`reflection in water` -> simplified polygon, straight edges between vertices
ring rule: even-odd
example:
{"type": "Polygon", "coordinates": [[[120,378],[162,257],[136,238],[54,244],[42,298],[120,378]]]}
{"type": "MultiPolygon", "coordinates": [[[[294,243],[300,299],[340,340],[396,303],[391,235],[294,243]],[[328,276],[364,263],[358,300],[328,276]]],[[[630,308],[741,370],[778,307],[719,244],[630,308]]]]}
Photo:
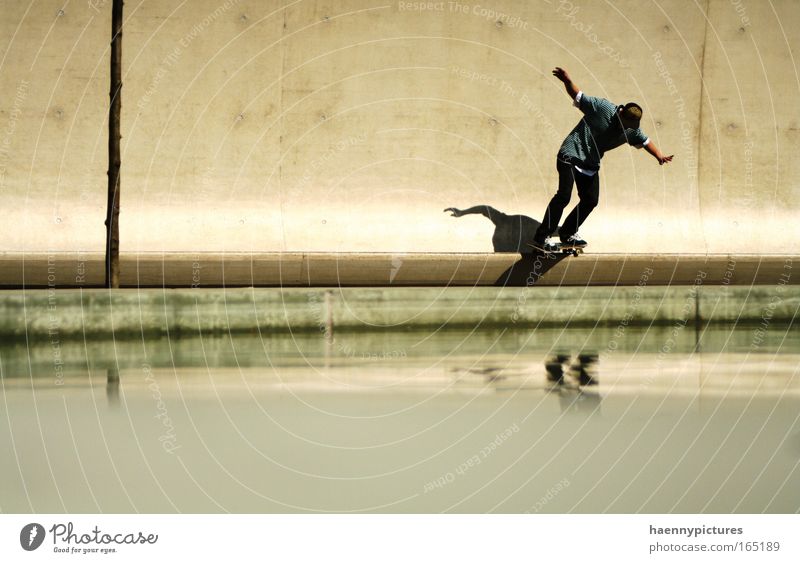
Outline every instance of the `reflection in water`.
{"type": "MultiPolygon", "coordinates": [[[[575,361],[571,362],[572,356],[568,354],[554,354],[546,358],[544,362],[546,379],[560,387],[594,386],[598,384],[597,367],[599,356],[595,353],[581,353],[575,356],[575,361]]],[[[527,376],[535,375],[533,371],[521,371],[517,368],[509,366],[472,366],[450,368],[460,383],[468,382],[470,376],[476,376],[487,386],[499,391],[509,388],[522,389],[521,382],[523,378],[528,384],[532,378],[527,376]]]]}
{"type": "Polygon", "coordinates": [[[627,330],[621,339],[615,328],[529,330],[337,333],[334,346],[321,334],[193,338],[171,340],[62,343],[57,374],[49,344],[0,344],[0,451],[12,453],[0,457],[0,505],[7,512],[314,512],[337,511],[418,512],[525,512],[564,478],[571,483],[539,510],[543,512],[794,512],[800,504],[800,377],[800,335],[771,325],[757,354],[751,350],[752,330],[711,327],[702,331],[702,348],[691,330],[675,335],[670,327],[627,330]],[[440,488],[425,488],[450,473],[455,477],[440,488]],[[174,438],[174,447],[164,447],[165,432],[174,438]],[[470,459],[469,471],[455,472],[470,459]]]}
{"type": "Polygon", "coordinates": [[[596,415],[601,415],[601,395],[595,390],[588,390],[582,387],[581,388],[559,387],[556,391],[559,398],[559,403],[562,413],[569,414],[596,415]]]}
{"type": "Polygon", "coordinates": [[[463,372],[470,374],[478,375],[482,377],[487,385],[491,385],[499,383],[507,379],[509,375],[508,375],[503,367],[478,367],[458,368],[452,368],[455,373],[463,372]]]}
{"type": "Polygon", "coordinates": [[[112,367],[107,370],[106,396],[109,406],[117,407],[119,406],[120,378],[118,367],[112,367]]]}
{"type": "Polygon", "coordinates": [[[585,386],[597,385],[598,381],[596,374],[598,355],[594,354],[581,353],[577,355],[576,361],[570,365],[571,356],[564,354],[557,354],[552,356],[545,360],[545,368],[548,380],[561,385],[565,384],[564,376],[565,372],[564,367],[568,365],[567,372],[578,385],[585,386]]]}
{"type": "Polygon", "coordinates": [[[598,385],[597,368],[598,354],[582,353],[577,355],[575,361],[571,363],[572,356],[568,354],[555,354],[548,357],[544,362],[547,380],[555,384],[554,392],[558,394],[560,407],[562,412],[571,414],[578,413],[589,415],[600,414],[601,400],[600,394],[595,391],[590,392],[585,388],[598,385]]]}
{"type": "Polygon", "coordinates": [[[559,354],[561,355],[555,355],[549,358],[544,362],[548,380],[555,383],[563,384],[564,380],[564,363],[570,359],[569,355],[559,354]]]}

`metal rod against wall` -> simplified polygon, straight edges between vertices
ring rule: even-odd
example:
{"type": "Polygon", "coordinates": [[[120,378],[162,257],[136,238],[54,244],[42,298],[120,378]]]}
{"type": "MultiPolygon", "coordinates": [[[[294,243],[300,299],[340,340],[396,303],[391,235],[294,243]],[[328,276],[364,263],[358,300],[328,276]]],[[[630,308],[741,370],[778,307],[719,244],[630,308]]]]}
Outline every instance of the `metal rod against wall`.
{"type": "Polygon", "coordinates": [[[119,288],[119,224],[120,202],[120,175],[121,161],[120,150],[121,128],[121,96],[122,82],[121,77],[122,55],[122,46],[123,0],[113,0],[112,15],[112,34],[110,64],[110,88],[109,129],[108,147],[109,151],[108,184],[108,200],[106,222],[106,266],[105,287],[110,288],[119,288]]]}

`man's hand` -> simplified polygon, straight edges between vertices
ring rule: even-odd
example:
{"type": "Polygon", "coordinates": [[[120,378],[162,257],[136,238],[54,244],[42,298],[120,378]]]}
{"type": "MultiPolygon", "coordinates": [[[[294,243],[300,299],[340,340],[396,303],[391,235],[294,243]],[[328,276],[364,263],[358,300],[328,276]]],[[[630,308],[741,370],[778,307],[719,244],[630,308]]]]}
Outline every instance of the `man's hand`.
{"type": "Polygon", "coordinates": [[[456,208],[448,208],[444,209],[444,212],[450,212],[452,217],[460,217],[464,214],[463,213],[462,211],[456,208]]]}
{"type": "Polygon", "coordinates": [[[573,83],[567,71],[560,67],[556,67],[552,72],[553,76],[557,78],[563,83],[570,98],[574,100],[577,95],[579,91],[578,87],[573,83]]]}
{"type": "Polygon", "coordinates": [[[654,157],[658,161],[660,165],[671,162],[673,159],[674,155],[665,156],[656,146],[652,141],[645,145],[645,150],[654,157]]]}
{"type": "Polygon", "coordinates": [[[571,79],[567,71],[560,67],[556,67],[552,72],[553,75],[565,84],[571,81],[571,79]]]}

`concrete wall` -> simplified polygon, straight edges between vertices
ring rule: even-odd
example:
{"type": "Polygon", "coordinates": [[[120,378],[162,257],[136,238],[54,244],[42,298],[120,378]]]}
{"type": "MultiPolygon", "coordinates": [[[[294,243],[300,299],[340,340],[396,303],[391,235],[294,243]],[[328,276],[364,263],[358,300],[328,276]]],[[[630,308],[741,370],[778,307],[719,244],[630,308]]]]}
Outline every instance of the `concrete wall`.
{"type": "Polygon", "coordinates": [[[237,288],[224,290],[146,289],[136,292],[111,292],[101,289],[37,292],[10,290],[0,293],[0,338],[57,342],[61,339],[158,337],[175,338],[183,336],[240,333],[267,336],[272,333],[318,333],[358,330],[379,332],[383,330],[495,329],[558,327],[619,327],[620,336],[630,326],[668,325],[698,329],[705,323],[751,325],[750,332],[759,344],[767,332],[762,323],[768,311],[775,332],[787,335],[799,309],[800,287],[711,287],[674,285],[644,287],[538,288],[528,295],[517,288],[432,288],[339,288],[335,290],[290,288],[268,289],[237,288]]]}
{"type": "MultiPolygon", "coordinates": [[[[482,204],[539,219],[555,187],[555,154],[564,136],[580,117],[549,70],[564,65],[583,90],[619,103],[637,99],[645,109],[643,128],[661,148],[677,156],[672,166],[660,167],[645,152],[622,147],[603,160],[600,206],[581,231],[595,252],[799,252],[800,170],[793,158],[800,149],[799,79],[794,56],[800,44],[800,1],[639,2],[539,1],[436,2],[421,10],[417,3],[379,0],[129,0],[125,2],[121,251],[284,251],[491,252],[492,223],[479,215],[452,219],[442,209],[482,204]]],[[[102,251],[104,238],[108,40],[110,33],[110,2],[36,1],[30,4],[3,0],[0,27],[0,202],[0,251],[102,251]]]]}

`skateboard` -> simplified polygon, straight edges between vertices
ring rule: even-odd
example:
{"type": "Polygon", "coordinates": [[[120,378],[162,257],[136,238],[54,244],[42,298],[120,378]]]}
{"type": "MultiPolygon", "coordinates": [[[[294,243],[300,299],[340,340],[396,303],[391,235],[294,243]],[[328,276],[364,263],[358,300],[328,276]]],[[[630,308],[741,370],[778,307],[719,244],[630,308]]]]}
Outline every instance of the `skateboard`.
{"type": "Polygon", "coordinates": [[[576,257],[584,253],[584,247],[565,245],[560,242],[555,243],[556,249],[552,251],[547,251],[529,242],[526,244],[535,250],[541,252],[547,257],[551,257],[557,254],[569,254],[576,257]]]}

